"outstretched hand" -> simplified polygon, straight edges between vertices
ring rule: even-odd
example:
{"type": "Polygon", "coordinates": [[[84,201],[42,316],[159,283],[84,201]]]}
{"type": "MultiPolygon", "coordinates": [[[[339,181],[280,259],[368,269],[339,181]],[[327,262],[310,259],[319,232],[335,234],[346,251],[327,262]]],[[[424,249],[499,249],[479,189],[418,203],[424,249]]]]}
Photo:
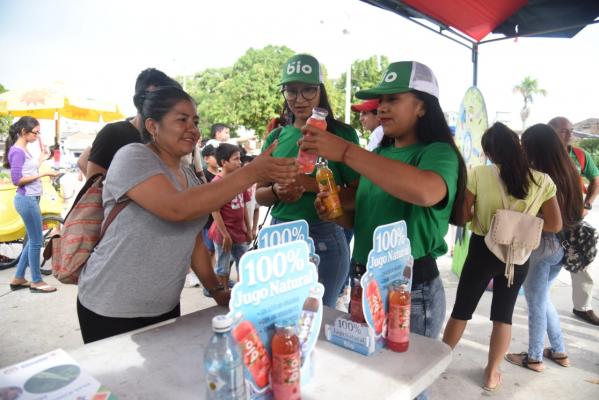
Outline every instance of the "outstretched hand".
{"type": "Polygon", "coordinates": [[[302,128],[303,138],[300,147],[302,151],[307,151],[316,153],[320,156],[332,161],[343,161],[344,155],[351,143],[333,134],[310,125],[306,125],[302,128]]]}
{"type": "Polygon", "coordinates": [[[295,180],[296,176],[298,173],[298,168],[294,158],[280,158],[272,157],[272,153],[278,144],[278,140],[275,140],[271,145],[250,163],[246,166],[253,168],[257,176],[256,181],[261,183],[264,182],[276,182],[282,184],[292,184],[295,180]]]}

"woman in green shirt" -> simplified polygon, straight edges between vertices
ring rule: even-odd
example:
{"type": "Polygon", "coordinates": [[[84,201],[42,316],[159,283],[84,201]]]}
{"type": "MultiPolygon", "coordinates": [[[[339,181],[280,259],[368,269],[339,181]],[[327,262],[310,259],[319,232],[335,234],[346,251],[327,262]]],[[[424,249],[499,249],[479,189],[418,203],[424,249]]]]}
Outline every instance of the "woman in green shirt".
{"type": "MultiPolygon", "coordinates": [[[[259,204],[268,206],[273,205],[272,214],[272,224],[303,219],[309,223],[309,235],[314,241],[315,249],[320,258],[318,269],[319,279],[325,288],[323,303],[328,306],[335,307],[338,295],[347,278],[349,267],[349,247],[341,227],[333,223],[320,220],[313,205],[318,188],[314,173],[298,175],[294,185],[281,185],[277,183],[262,184],[256,191],[256,199],[259,204]]],[[[326,120],[328,128],[334,136],[358,144],[358,138],[354,129],[335,119],[327,97],[318,60],[309,55],[299,54],[289,59],[283,66],[281,84],[287,113],[290,118],[289,124],[273,130],[265,140],[263,150],[267,148],[277,139],[278,144],[272,155],[276,157],[296,157],[299,149],[298,142],[302,137],[301,129],[312,115],[313,108],[318,107],[329,111],[326,120]]],[[[345,187],[342,194],[355,191],[359,175],[342,162],[329,160],[328,166],[332,171],[337,184],[345,187]]]]}
{"type": "MultiPolygon", "coordinates": [[[[357,92],[355,96],[361,99],[379,98],[378,112],[385,135],[379,147],[371,152],[316,128],[306,126],[302,149],[315,151],[329,160],[341,161],[361,174],[355,202],[355,213],[347,212],[335,222],[347,227],[353,227],[355,234],[353,262],[363,268],[372,247],[373,233],[376,227],[405,219],[414,262],[412,289],[411,332],[435,338],[439,335],[445,317],[445,294],[435,259],[448,250],[444,239],[450,220],[456,224],[465,188],[466,172],[464,161],[455,145],[438,100],[438,87],[436,79],[429,67],[417,62],[397,62],[390,64],[378,86],[372,89],[357,92]]],[[[315,204],[322,216],[322,204],[318,199],[315,204]]]]}

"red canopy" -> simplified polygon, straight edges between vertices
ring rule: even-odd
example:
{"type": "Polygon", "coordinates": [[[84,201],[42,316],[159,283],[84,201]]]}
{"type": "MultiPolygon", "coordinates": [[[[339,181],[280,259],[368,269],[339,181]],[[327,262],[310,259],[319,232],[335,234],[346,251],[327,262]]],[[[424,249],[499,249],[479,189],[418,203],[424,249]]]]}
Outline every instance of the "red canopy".
{"type": "Polygon", "coordinates": [[[504,21],[527,3],[527,0],[507,0],[501,1],[467,0],[436,1],[424,0],[405,0],[404,3],[432,18],[456,29],[464,33],[477,41],[479,41],[492,31],[504,21]]]}

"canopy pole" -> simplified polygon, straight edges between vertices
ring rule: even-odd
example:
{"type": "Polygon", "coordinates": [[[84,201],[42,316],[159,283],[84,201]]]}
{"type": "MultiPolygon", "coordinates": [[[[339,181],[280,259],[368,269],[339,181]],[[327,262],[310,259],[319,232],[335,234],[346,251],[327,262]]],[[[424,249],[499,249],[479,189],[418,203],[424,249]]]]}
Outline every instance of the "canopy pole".
{"type": "Polygon", "coordinates": [[[472,53],[473,73],[473,86],[477,88],[478,67],[478,43],[473,43],[472,49],[472,53]]]}

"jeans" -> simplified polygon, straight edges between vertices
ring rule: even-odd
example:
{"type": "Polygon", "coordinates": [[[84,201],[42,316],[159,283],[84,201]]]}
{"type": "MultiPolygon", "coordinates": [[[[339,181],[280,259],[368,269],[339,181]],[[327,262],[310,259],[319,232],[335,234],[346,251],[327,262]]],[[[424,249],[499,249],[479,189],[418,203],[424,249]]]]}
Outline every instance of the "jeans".
{"type": "MultiPolygon", "coordinates": [[[[349,272],[349,247],[343,229],[339,226],[331,222],[318,221],[309,224],[309,236],[314,240],[315,250],[321,259],[318,268],[319,281],[325,286],[325,292],[323,296],[323,304],[330,307],[334,308],[341,289],[343,287],[349,272]]],[[[285,221],[272,218],[271,224],[277,224],[285,221]]]]}
{"type": "Polygon", "coordinates": [[[529,342],[528,353],[530,358],[534,360],[542,360],[543,355],[544,339],[545,331],[547,333],[553,352],[565,352],[564,342],[559,320],[559,316],[550,298],[550,289],[551,285],[560,272],[561,266],[561,261],[564,252],[555,234],[548,234],[544,233],[539,247],[533,251],[530,258],[528,274],[524,283],[525,295],[529,312],[528,324],[529,328],[529,342]]]}
{"type": "Polygon", "coordinates": [[[28,265],[31,272],[31,282],[38,283],[42,281],[40,269],[40,256],[42,244],[42,221],[41,212],[39,206],[39,197],[33,196],[27,196],[17,193],[14,199],[14,204],[15,208],[23,220],[26,230],[28,240],[24,247],[16,269],[15,277],[19,279],[23,279],[25,275],[25,270],[28,265]]]}
{"type": "Polygon", "coordinates": [[[437,276],[435,279],[418,284],[413,284],[411,291],[411,304],[410,327],[411,332],[435,339],[439,337],[445,317],[446,309],[446,303],[445,294],[441,278],[437,276]]]}
{"type": "Polygon", "coordinates": [[[215,243],[216,255],[216,261],[215,272],[217,276],[229,277],[230,272],[231,256],[235,260],[237,267],[239,273],[239,266],[240,258],[246,253],[248,249],[248,245],[245,243],[232,244],[231,250],[225,253],[223,246],[215,243]]]}

